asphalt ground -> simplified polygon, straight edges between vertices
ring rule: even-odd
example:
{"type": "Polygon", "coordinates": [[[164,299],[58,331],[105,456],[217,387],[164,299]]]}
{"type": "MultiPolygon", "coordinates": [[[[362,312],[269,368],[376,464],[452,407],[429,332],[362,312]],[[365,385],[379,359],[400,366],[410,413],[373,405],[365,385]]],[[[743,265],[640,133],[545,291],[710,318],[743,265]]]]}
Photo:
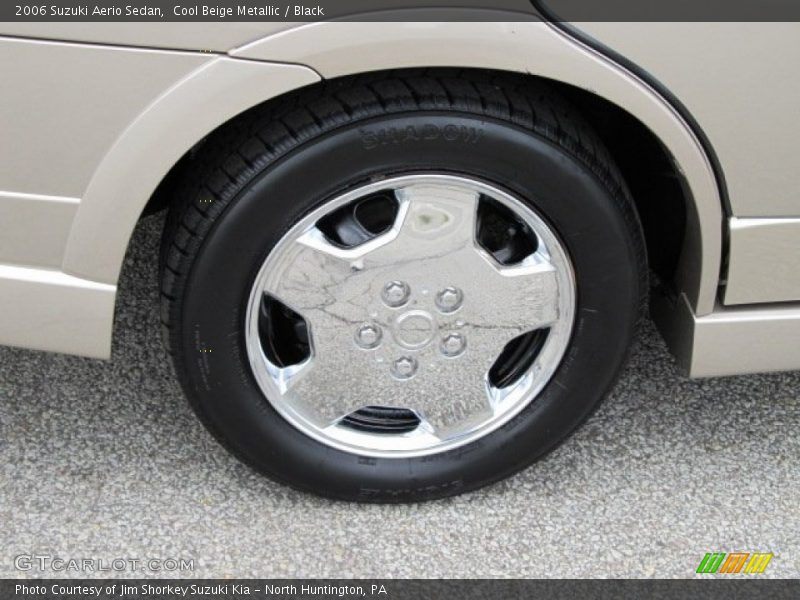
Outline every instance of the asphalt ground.
{"type": "Polygon", "coordinates": [[[17,555],[34,555],[111,560],[117,558],[182,558],[194,560],[194,571],[125,571],[125,576],[260,577],[691,577],[705,552],[773,552],[775,556],[762,577],[798,577],[800,567],[800,373],[691,381],[680,375],[651,323],[645,326],[631,362],[613,394],[583,428],[544,460],[505,482],[456,498],[416,505],[382,506],[331,502],[273,484],[227,454],[198,423],[183,397],[160,339],[157,312],[156,265],[161,216],[147,218],[137,230],[122,275],[112,360],[107,362],[0,347],[0,577],[86,575],[78,572],[20,571],[14,566],[17,555]]]}

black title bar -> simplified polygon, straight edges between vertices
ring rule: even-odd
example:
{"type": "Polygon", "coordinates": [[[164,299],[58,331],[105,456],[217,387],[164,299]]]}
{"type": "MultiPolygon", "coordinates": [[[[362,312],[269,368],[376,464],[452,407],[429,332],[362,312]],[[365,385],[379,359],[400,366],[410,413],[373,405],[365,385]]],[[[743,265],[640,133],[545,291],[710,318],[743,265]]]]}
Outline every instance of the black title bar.
{"type": "Polygon", "coordinates": [[[314,1],[226,0],[206,1],[188,0],[4,0],[0,4],[0,21],[19,22],[157,22],[161,21],[190,22],[240,21],[311,22],[330,20],[371,21],[504,21],[529,20],[541,15],[550,20],[580,22],[614,21],[687,22],[734,21],[744,22],[765,21],[800,21],[800,0],[318,0],[314,1]]]}

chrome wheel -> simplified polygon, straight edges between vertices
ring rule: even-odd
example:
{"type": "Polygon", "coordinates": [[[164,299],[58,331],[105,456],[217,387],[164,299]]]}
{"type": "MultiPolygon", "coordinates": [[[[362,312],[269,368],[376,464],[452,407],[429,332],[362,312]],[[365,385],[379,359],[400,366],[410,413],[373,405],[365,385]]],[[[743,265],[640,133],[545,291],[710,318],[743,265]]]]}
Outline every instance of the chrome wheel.
{"type": "Polygon", "coordinates": [[[411,457],[437,453],[475,441],[509,421],[536,397],[556,370],[569,343],[575,308],[575,282],[569,258],[553,231],[528,205],[498,188],[466,177],[450,175],[422,175],[391,178],[360,187],[324,204],[296,224],[270,252],[255,279],[247,307],[246,346],[253,375],[266,398],[284,418],[302,432],[327,445],[355,454],[382,457],[411,457]]]}

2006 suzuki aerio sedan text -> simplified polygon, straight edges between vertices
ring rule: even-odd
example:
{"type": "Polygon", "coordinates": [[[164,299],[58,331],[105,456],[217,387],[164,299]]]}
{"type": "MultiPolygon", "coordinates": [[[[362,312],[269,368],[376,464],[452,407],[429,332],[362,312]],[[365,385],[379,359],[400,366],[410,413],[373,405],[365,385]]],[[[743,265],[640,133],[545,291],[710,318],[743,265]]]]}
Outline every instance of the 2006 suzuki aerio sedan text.
{"type": "Polygon", "coordinates": [[[160,257],[162,330],[184,390],[200,418],[220,441],[254,468],[291,486],[336,498],[381,501],[424,500],[466,491],[506,477],[552,449],[587,417],[614,384],[647,304],[674,354],[691,377],[800,368],[800,118],[800,30],[796,23],[603,23],[495,22],[0,23],[0,344],[109,358],[116,286],[129,238],[141,214],[167,209],[160,257]]]}

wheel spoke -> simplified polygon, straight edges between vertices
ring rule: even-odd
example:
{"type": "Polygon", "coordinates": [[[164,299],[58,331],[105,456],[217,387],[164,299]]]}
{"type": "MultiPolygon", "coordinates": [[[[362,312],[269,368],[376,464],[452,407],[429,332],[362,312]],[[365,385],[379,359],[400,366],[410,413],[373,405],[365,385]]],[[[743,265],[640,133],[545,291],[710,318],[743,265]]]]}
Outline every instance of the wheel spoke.
{"type": "Polygon", "coordinates": [[[486,386],[486,374],[495,358],[486,354],[480,336],[470,336],[470,345],[458,359],[442,358],[439,352],[421,356],[421,376],[403,391],[403,398],[427,425],[432,433],[442,439],[446,439],[458,431],[468,430],[479,425],[491,417],[494,412],[486,386]]]}
{"type": "Polygon", "coordinates": [[[306,317],[309,311],[323,309],[337,303],[344,304],[352,297],[364,292],[360,284],[364,283],[364,279],[358,277],[363,268],[363,258],[375,247],[388,242],[381,239],[376,239],[356,248],[340,248],[329,242],[318,228],[312,228],[300,237],[285,251],[284,258],[276,272],[275,277],[271,277],[264,290],[294,310],[302,316],[306,317]]]}
{"type": "Polygon", "coordinates": [[[401,206],[395,226],[397,234],[391,243],[381,246],[368,257],[372,260],[381,261],[388,258],[394,263],[422,260],[429,261],[474,245],[479,194],[475,191],[437,185],[417,184],[396,189],[395,193],[401,206]]]}
{"type": "Polygon", "coordinates": [[[476,292],[478,300],[472,308],[482,321],[495,327],[509,329],[514,337],[525,332],[548,327],[557,321],[559,317],[558,271],[545,253],[537,252],[518,265],[512,266],[499,266],[483,250],[478,250],[488,268],[484,270],[481,280],[483,284],[476,292]]]}
{"type": "Polygon", "coordinates": [[[370,404],[358,391],[359,383],[350,368],[351,358],[347,353],[331,353],[327,349],[313,356],[288,379],[283,398],[296,410],[311,417],[317,427],[324,428],[336,423],[349,414],[370,404]]]}

